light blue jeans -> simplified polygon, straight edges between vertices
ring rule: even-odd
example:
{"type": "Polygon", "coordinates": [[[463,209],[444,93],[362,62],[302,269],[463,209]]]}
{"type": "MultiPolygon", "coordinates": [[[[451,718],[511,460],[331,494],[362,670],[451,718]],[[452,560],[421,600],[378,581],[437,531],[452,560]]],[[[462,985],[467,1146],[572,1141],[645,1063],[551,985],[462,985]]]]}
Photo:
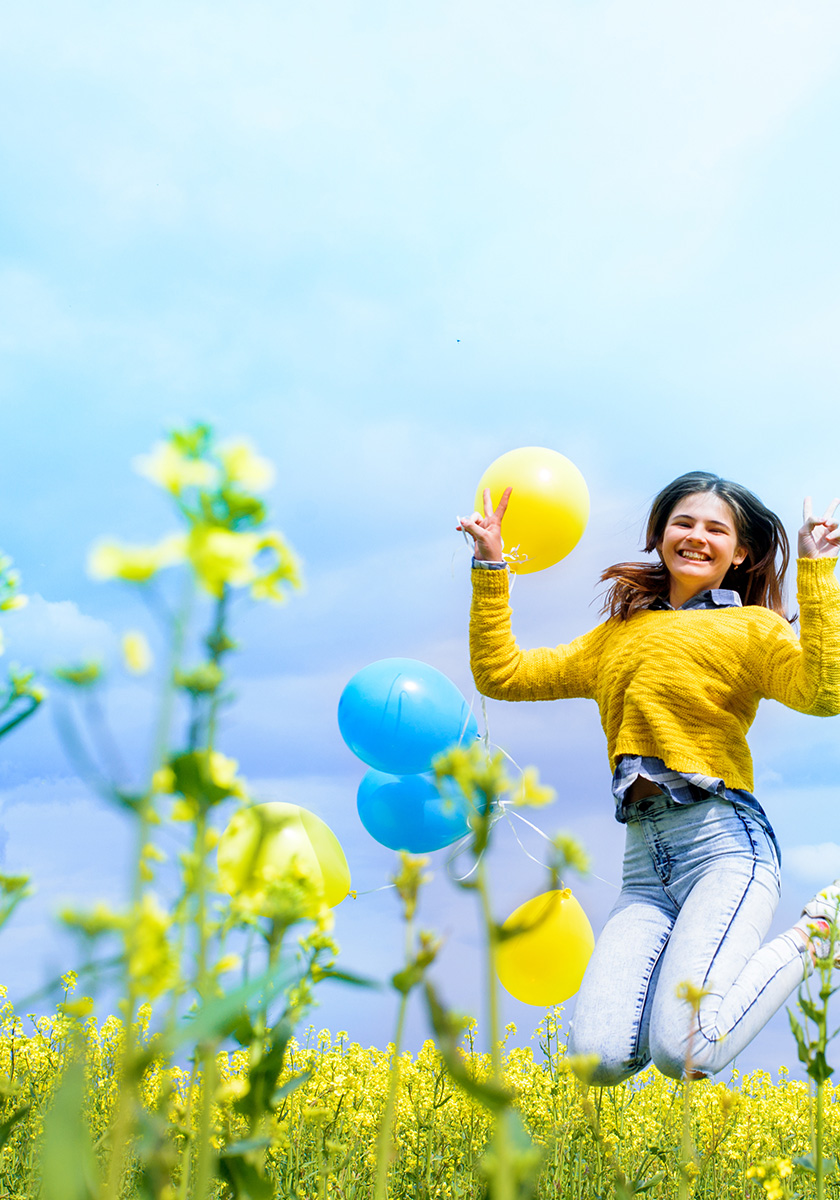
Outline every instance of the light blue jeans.
{"type": "Polygon", "coordinates": [[[791,930],[764,944],[780,894],[779,860],[767,833],[749,812],[717,798],[681,806],[662,794],[637,802],[627,832],[622,891],[594,950],[577,999],[568,1052],[599,1057],[593,1083],[614,1086],[652,1062],[663,1074],[680,1079],[688,1068],[700,1074],[714,1074],[733,1060],[813,969],[810,954],[800,938],[791,930]],[[705,991],[696,1019],[687,1001],[676,996],[680,985],[688,982],[705,991]]]}

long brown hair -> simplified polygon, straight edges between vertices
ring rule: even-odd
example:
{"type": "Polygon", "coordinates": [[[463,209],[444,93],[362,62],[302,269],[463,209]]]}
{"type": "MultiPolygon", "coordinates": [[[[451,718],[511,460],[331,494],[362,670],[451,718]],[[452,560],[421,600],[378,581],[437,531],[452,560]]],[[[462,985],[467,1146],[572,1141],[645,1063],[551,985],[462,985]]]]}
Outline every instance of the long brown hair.
{"type": "MultiPolygon", "coordinates": [[[[788,539],[780,519],[745,487],[707,472],[698,471],[684,474],[662,489],[654,499],[648,519],[644,549],[647,554],[659,548],[670,515],[681,499],[699,493],[712,493],[720,497],[732,511],[738,543],[747,550],[747,558],[738,568],[731,567],[720,586],[738,592],[744,605],[760,605],[786,616],[781,593],[790,555],[788,539]]],[[[638,611],[649,607],[659,596],[667,599],[670,587],[669,572],[660,560],[655,563],[629,562],[613,564],[600,575],[601,582],[613,581],[606,593],[602,611],[625,620],[638,611]]]]}

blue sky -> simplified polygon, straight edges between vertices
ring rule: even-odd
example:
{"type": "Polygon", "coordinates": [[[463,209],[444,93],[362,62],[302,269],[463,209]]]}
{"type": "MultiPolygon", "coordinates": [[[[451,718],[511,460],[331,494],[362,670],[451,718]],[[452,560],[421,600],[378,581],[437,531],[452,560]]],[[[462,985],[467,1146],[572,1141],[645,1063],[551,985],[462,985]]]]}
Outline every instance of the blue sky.
{"type": "MultiPolygon", "coordinates": [[[[19,6],[5,17],[0,59],[0,151],[6,183],[0,196],[0,410],[3,432],[0,544],[20,565],[32,605],[3,621],[9,656],[44,667],[89,650],[113,655],[121,632],[146,620],[130,594],[88,580],[84,556],[96,536],[154,537],[172,527],[164,502],[129,466],[172,423],[206,417],[225,435],[247,434],[278,467],[271,510],[306,564],[307,592],[282,609],[243,613],[238,698],[225,741],[262,797],[293,800],[317,811],[341,837],[360,893],[383,885],[393,856],[366,837],[353,800],[363,768],[340,741],[334,713],[343,684],[366,663],[388,656],[417,657],[440,668],[471,696],[466,647],[468,552],[453,527],[488,462],[516,445],[550,445],[576,462],[590,486],[593,512],[584,539],[564,564],[516,582],[514,627],[525,646],[564,642],[597,621],[594,584],[603,565],[635,554],[647,505],[660,486],[687,469],[713,470],[751,486],[796,533],[806,492],[819,507],[840,491],[834,438],[839,378],[836,119],[840,100],[840,14],[830,2],[676,5],[657,0],[395,4],[187,3],[114,7],[76,1],[19,6]]],[[[0,772],[0,866],[32,871],[40,892],[4,934],[5,978],[18,996],[67,963],[47,928],[59,899],[119,892],[125,829],[71,774],[46,711],[5,746],[0,772]]],[[[593,853],[598,877],[576,887],[596,927],[606,917],[620,872],[621,831],[612,819],[605,745],[593,704],[489,705],[492,737],[522,765],[534,763],[559,796],[538,822],[578,832],[593,853]]],[[[816,888],[840,871],[837,817],[838,726],[765,705],[752,733],[758,791],[787,853],[780,930],[816,888]]],[[[423,920],[448,934],[438,977],[451,1002],[480,1014],[475,914],[447,883],[437,854],[423,920]]],[[[346,964],[382,977],[394,969],[401,939],[392,892],[371,892],[336,912],[346,964]]],[[[315,1020],[381,1046],[392,1036],[391,998],[327,993],[315,1020]]],[[[540,874],[505,830],[494,855],[501,916],[535,890],[540,874]]],[[[135,746],[148,716],[148,691],[115,673],[111,697],[115,727],[135,746]]],[[[742,1057],[741,1066],[794,1065],[783,1013],[742,1057]]],[[[504,1010],[526,1039],[541,1014],[509,1000],[504,1010]]],[[[426,1034],[419,1010],[410,1027],[414,1045],[426,1034]]]]}

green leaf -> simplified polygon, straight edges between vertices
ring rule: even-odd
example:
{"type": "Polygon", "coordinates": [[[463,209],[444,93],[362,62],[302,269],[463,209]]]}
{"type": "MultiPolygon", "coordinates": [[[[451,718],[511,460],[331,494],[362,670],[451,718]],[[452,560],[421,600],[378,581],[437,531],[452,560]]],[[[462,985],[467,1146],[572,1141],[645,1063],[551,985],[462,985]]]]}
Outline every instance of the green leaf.
{"type": "Polygon", "coordinates": [[[276,1107],[284,1099],[295,1091],[301,1086],[308,1081],[312,1074],[312,1071],[308,1070],[289,1080],[280,1087],[276,1089],[271,1098],[271,1103],[272,1107],[276,1107]]]}
{"type": "Polygon", "coordinates": [[[317,979],[318,984],[328,980],[346,983],[355,986],[380,990],[383,985],[377,981],[351,972],[325,967],[320,970],[317,979]]]}
{"type": "Polygon", "coordinates": [[[396,973],[391,978],[391,985],[401,994],[406,995],[423,980],[424,970],[415,964],[411,965],[396,973]]]}
{"type": "MultiPolygon", "coordinates": [[[[792,1159],[794,1164],[809,1173],[816,1174],[817,1166],[817,1160],[813,1154],[792,1159]]],[[[837,1168],[837,1160],[833,1157],[828,1159],[823,1159],[823,1173],[828,1174],[834,1172],[837,1168]]]]}
{"type": "Polygon", "coordinates": [[[182,430],[172,430],[169,435],[170,440],[173,446],[188,458],[200,458],[209,453],[213,436],[213,431],[210,425],[196,421],[190,426],[182,430]]]}
{"type": "Polygon", "coordinates": [[[21,1119],[27,1115],[31,1108],[31,1104],[26,1104],[17,1110],[4,1122],[0,1126],[0,1149],[5,1146],[11,1136],[14,1127],[21,1119]]]}
{"type": "Polygon", "coordinates": [[[41,1159],[41,1200],[94,1200],[99,1194],[96,1165],[84,1112],[85,1078],[84,1063],[77,1059],[68,1067],[45,1119],[41,1159]]]}
{"type": "Polygon", "coordinates": [[[33,697],[29,697],[24,707],[0,726],[0,737],[3,737],[33,714],[40,704],[40,700],[33,697]]]}
{"type": "Polygon", "coordinates": [[[174,684],[194,695],[209,694],[215,692],[223,681],[224,674],[220,667],[214,662],[207,662],[189,671],[176,671],[174,684]]]}
{"type": "Polygon", "coordinates": [[[300,969],[298,964],[281,963],[230,992],[212,1000],[179,1025],[165,1042],[165,1049],[170,1052],[186,1043],[220,1039],[241,1028],[247,1004],[260,994],[264,994],[268,997],[280,995],[299,981],[300,969]]]}
{"type": "Polygon", "coordinates": [[[264,1176],[250,1159],[243,1154],[237,1154],[226,1151],[221,1154],[219,1160],[219,1172],[233,1191],[235,1200],[274,1200],[274,1187],[272,1181],[264,1176]]]}
{"type": "MultiPolygon", "coordinates": [[[[293,1033],[293,1027],[290,1021],[284,1016],[269,1033],[264,1051],[251,1065],[248,1076],[249,1090],[234,1103],[236,1111],[252,1120],[260,1115],[264,1105],[264,1098],[271,1096],[275,1089],[278,1078],[282,1070],[286,1050],[293,1033]]],[[[261,1049],[258,1042],[255,1049],[261,1049]]]]}
{"type": "Polygon", "coordinates": [[[824,1050],[818,1049],[815,1053],[807,1068],[807,1074],[819,1084],[825,1083],[830,1079],[834,1069],[827,1062],[824,1050]]]}
{"type": "Polygon", "coordinates": [[[56,679],[75,687],[83,688],[92,686],[100,680],[102,675],[102,669],[101,664],[94,660],[76,664],[70,664],[54,669],[53,674],[56,679]]]}
{"type": "Polygon", "coordinates": [[[203,806],[208,808],[237,793],[238,783],[234,783],[230,786],[218,783],[213,776],[209,751],[191,751],[175,756],[169,760],[168,765],[173,772],[175,779],[174,790],[187,797],[193,798],[203,806]]]}
{"type": "Polygon", "coordinates": [[[212,655],[218,658],[225,654],[233,651],[239,648],[238,643],[223,631],[215,631],[205,638],[205,645],[212,655]]]}
{"type": "Polygon", "coordinates": [[[815,1023],[819,1023],[822,1016],[822,1011],[811,1001],[804,996],[800,995],[798,1002],[801,1009],[805,1016],[815,1023]]]}
{"type": "Polygon", "coordinates": [[[457,1040],[462,1031],[462,1023],[444,1008],[431,984],[427,981],[424,988],[431,1022],[441,1055],[451,1076],[464,1091],[493,1113],[500,1114],[510,1107],[513,1097],[509,1091],[490,1081],[477,1080],[470,1075],[458,1049],[457,1040]]]}
{"type": "Polygon", "coordinates": [[[235,529],[260,526],[266,518],[266,509],[264,504],[256,497],[236,491],[229,487],[224,487],[221,493],[221,499],[227,508],[228,524],[235,529]]]}
{"type": "Polygon", "coordinates": [[[256,1137],[227,1145],[220,1153],[220,1158],[240,1157],[244,1155],[252,1155],[258,1152],[263,1152],[271,1145],[269,1137],[256,1137]]]}
{"type": "Polygon", "coordinates": [[[29,877],[21,875],[0,875],[0,929],[6,923],[20,903],[32,894],[29,877]]]}
{"type": "Polygon", "coordinates": [[[635,1181],[632,1186],[633,1194],[641,1194],[649,1190],[664,1180],[667,1177],[663,1171],[643,1183],[635,1181]]]}

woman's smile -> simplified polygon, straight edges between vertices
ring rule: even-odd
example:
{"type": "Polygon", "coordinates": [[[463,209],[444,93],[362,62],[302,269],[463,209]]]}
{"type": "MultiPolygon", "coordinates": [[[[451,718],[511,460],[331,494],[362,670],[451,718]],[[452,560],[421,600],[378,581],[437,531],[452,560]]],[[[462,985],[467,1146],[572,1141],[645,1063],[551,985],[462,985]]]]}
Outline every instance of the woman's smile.
{"type": "Polygon", "coordinates": [[[714,493],[697,493],[683,498],[670,515],[659,547],[662,560],[670,575],[671,585],[670,602],[676,609],[701,590],[718,588],[732,565],[742,563],[747,551],[739,545],[734,515],[728,504],[714,493]]]}

